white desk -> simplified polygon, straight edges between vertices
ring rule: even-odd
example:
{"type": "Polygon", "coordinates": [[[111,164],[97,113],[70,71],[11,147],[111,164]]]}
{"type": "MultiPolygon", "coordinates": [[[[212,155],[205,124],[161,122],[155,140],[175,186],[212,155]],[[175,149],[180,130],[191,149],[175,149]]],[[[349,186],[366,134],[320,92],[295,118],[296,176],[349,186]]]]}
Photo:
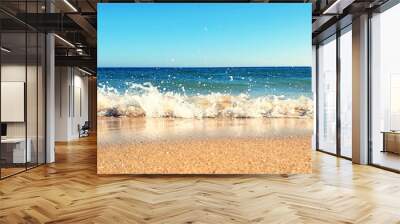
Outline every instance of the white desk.
{"type": "Polygon", "coordinates": [[[27,138],[27,143],[28,143],[26,148],[27,150],[25,152],[25,138],[4,138],[6,139],[1,139],[1,144],[7,147],[13,147],[12,150],[12,163],[20,163],[31,162],[31,145],[32,143],[30,138],[27,138]]]}

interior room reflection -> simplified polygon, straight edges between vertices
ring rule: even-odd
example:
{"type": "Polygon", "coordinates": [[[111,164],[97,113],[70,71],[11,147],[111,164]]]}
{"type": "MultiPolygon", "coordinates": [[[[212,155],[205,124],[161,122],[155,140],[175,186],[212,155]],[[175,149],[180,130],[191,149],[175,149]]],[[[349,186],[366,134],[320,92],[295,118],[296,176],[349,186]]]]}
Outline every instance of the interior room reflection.
{"type": "Polygon", "coordinates": [[[1,133],[0,156],[1,178],[6,177],[36,166],[43,163],[45,159],[44,146],[44,78],[43,70],[44,60],[44,35],[33,31],[27,32],[1,32],[1,56],[0,60],[1,64],[1,108],[1,133]]]}

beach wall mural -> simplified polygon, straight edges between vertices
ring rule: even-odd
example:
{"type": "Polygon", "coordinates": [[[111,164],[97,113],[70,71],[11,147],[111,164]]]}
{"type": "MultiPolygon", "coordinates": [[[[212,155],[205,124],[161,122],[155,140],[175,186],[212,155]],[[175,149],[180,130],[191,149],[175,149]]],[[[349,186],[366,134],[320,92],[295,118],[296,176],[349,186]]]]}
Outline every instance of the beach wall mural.
{"type": "Polygon", "coordinates": [[[98,5],[98,106],[97,157],[99,174],[284,174],[311,172],[311,138],[313,126],[313,102],[311,88],[311,4],[246,4],[206,3],[142,4],[104,3],[98,5]]]}

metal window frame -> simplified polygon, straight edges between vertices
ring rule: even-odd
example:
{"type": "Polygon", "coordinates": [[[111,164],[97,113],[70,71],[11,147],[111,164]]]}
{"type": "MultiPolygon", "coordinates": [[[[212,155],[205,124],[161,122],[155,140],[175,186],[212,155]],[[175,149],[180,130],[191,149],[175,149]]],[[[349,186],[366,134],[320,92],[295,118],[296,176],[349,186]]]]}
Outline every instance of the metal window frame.
{"type": "MultiPolygon", "coordinates": [[[[2,62],[1,64],[2,60],[2,54],[0,50],[0,124],[2,123],[1,120],[1,89],[2,73],[2,62]]],[[[2,147],[1,145],[3,144],[0,144],[0,180],[2,179],[2,175],[1,160],[2,147]]],[[[2,36],[1,27],[2,23],[0,23],[0,48],[2,45],[2,36]]]]}
{"type": "Polygon", "coordinates": [[[341,100],[340,93],[341,69],[340,60],[341,60],[340,55],[340,37],[347,32],[342,32],[348,29],[353,24],[351,23],[343,27],[336,26],[336,32],[318,42],[316,46],[316,106],[316,137],[315,141],[316,143],[316,151],[324,153],[331,155],[348,160],[352,161],[352,158],[342,155],[341,144],[341,129],[340,104],[341,100]],[[319,147],[319,104],[319,54],[318,50],[320,46],[320,44],[326,41],[331,38],[333,39],[330,41],[336,41],[336,101],[336,149],[335,153],[330,152],[319,147]],[[335,38],[331,37],[335,36],[335,38]]]}
{"type": "MultiPolygon", "coordinates": [[[[375,167],[392,172],[400,173],[400,170],[395,169],[385,166],[378,164],[373,163],[373,153],[372,130],[372,91],[373,93],[372,84],[372,26],[371,21],[373,17],[373,13],[382,13],[398,4],[400,4],[400,0],[388,0],[382,5],[376,8],[372,9],[368,11],[368,24],[367,37],[368,45],[367,64],[368,68],[367,71],[368,93],[367,97],[368,105],[367,104],[368,109],[367,114],[368,118],[368,122],[367,126],[368,130],[368,139],[367,137],[368,145],[368,158],[367,165],[375,167]]],[[[317,105],[316,112],[316,151],[322,152],[331,155],[349,160],[353,159],[342,155],[341,148],[339,144],[341,140],[339,135],[341,131],[340,120],[340,113],[338,113],[340,105],[340,87],[336,89],[339,90],[336,94],[337,100],[336,116],[337,128],[336,144],[337,148],[336,153],[329,152],[319,148],[319,112],[318,108],[319,102],[318,97],[319,99],[319,59],[318,50],[320,43],[325,41],[330,38],[334,35],[336,35],[336,39],[337,49],[340,44],[340,37],[343,33],[338,34],[338,32],[342,31],[352,24],[351,23],[343,28],[338,30],[336,33],[331,35],[320,41],[316,45],[316,107],[317,105]]],[[[337,63],[337,69],[336,73],[338,78],[336,84],[340,84],[340,67],[338,67],[338,60],[337,63]]],[[[340,49],[336,51],[337,57],[340,63],[340,49]]]]}
{"type": "Polygon", "coordinates": [[[373,133],[372,126],[372,115],[373,117],[372,108],[373,103],[372,100],[373,89],[372,86],[372,59],[373,55],[372,46],[372,32],[373,30],[372,25],[373,13],[383,13],[388,10],[397,5],[400,4],[400,0],[389,0],[377,8],[372,10],[368,11],[368,19],[367,24],[368,22],[367,39],[368,50],[367,57],[367,67],[368,65],[367,73],[368,93],[367,100],[368,106],[367,104],[368,109],[367,114],[368,124],[367,128],[368,134],[367,140],[368,140],[368,153],[367,161],[368,165],[385,170],[396,173],[400,173],[400,169],[396,169],[386,166],[379,164],[373,162],[373,148],[372,131],[373,133]]]}

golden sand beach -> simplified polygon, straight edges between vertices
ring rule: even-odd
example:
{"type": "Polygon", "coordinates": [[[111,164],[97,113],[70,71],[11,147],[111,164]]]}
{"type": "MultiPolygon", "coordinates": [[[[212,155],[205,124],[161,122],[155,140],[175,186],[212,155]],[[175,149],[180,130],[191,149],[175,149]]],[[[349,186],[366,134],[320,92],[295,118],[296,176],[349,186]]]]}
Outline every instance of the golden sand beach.
{"type": "Polygon", "coordinates": [[[279,118],[225,119],[183,119],[161,118],[130,118],[126,117],[114,118],[100,117],[98,121],[98,174],[246,174],[307,173],[311,172],[311,145],[312,119],[279,118]]]}

